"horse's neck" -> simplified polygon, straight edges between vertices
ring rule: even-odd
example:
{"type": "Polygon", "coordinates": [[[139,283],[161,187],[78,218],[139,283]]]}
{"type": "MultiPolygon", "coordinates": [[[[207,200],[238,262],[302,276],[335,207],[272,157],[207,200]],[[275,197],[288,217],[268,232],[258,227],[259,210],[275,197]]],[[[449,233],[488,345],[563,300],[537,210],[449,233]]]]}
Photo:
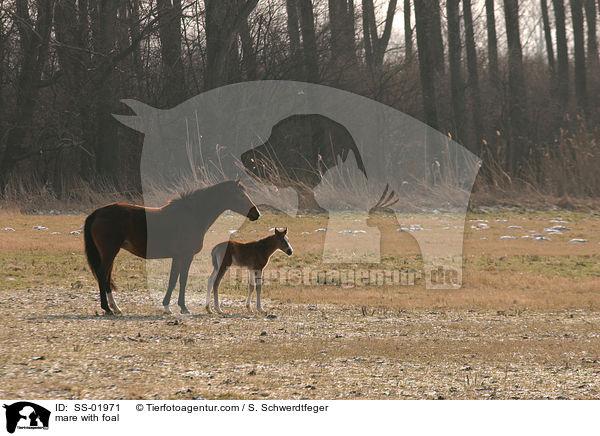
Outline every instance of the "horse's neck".
{"type": "Polygon", "coordinates": [[[220,215],[224,213],[228,209],[218,201],[209,205],[205,208],[200,203],[198,206],[199,212],[204,219],[204,223],[203,223],[205,231],[215,222],[220,215]]]}
{"type": "Polygon", "coordinates": [[[277,249],[276,241],[274,236],[270,236],[265,238],[260,241],[260,246],[262,249],[263,254],[265,255],[267,259],[271,257],[271,256],[277,249]]]}

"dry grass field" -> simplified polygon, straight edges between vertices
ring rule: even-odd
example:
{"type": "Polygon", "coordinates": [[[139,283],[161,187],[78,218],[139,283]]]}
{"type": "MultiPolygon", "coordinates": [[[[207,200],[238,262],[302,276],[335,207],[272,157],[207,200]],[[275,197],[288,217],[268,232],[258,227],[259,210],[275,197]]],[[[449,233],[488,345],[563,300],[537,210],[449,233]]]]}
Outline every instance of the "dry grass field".
{"type": "MultiPolygon", "coordinates": [[[[263,305],[272,316],[266,317],[245,313],[245,284],[226,278],[220,291],[225,316],[206,314],[203,309],[205,284],[210,264],[207,254],[212,242],[196,257],[186,297],[192,316],[162,315],[160,304],[164,290],[161,283],[145,279],[145,262],[123,251],[117,258],[115,298],[125,315],[107,318],[101,314],[98,293],[83,254],[82,235],[69,233],[79,230],[86,215],[28,215],[0,211],[0,352],[0,396],[4,398],[123,399],[151,398],[158,399],[269,399],[406,398],[455,399],[600,398],[600,216],[591,213],[547,212],[522,212],[505,209],[469,215],[465,227],[463,287],[455,290],[427,290],[420,280],[413,285],[397,287],[266,284],[263,305]],[[552,220],[566,221],[569,228],[542,241],[521,237],[553,226],[552,220]],[[499,239],[508,235],[518,239],[499,239]]],[[[314,216],[287,219],[268,213],[255,223],[245,223],[235,238],[248,240],[268,235],[270,226],[287,225],[294,255],[275,254],[267,269],[310,267],[321,258],[324,234],[315,230],[326,226],[326,217],[314,216]]],[[[381,245],[383,267],[421,268],[419,249],[410,232],[396,232],[398,225],[391,217],[381,216],[373,221],[387,236],[381,245]]],[[[228,226],[226,218],[218,224],[228,226]]]]}

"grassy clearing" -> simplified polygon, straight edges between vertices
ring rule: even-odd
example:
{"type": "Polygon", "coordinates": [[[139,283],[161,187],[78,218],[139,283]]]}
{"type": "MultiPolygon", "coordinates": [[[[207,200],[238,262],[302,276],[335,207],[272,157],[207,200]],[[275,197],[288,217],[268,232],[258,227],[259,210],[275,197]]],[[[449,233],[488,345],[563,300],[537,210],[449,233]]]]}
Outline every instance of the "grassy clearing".
{"type": "MultiPolygon", "coordinates": [[[[275,282],[265,286],[266,308],[278,317],[270,320],[245,313],[243,302],[246,290],[241,281],[224,280],[221,291],[226,318],[202,314],[205,284],[209,263],[206,249],[195,259],[188,295],[192,317],[162,315],[159,309],[164,287],[144,279],[145,262],[123,251],[117,258],[115,276],[119,289],[114,296],[126,315],[119,318],[100,317],[98,295],[82,251],[82,236],[68,234],[82,225],[84,215],[27,215],[0,212],[0,315],[4,319],[0,342],[5,358],[0,367],[0,395],[11,398],[539,398],[595,398],[599,397],[600,352],[598,330],[600,318],[599,218],[593,214],[513,214],[501,213],[468,216],[469,220],[487,220],[488,230],[473,229],[480,221],[467,221],[465,229],[463,287],[457,290],[427,290],[419,280],[414,286],[344,288],[339,286],[282,286],[275,282]],[[572,229],[551,237],[551,241],[539,242],[526,238],[499,240],[505,234],[520,236],[552,226],[549,220],[561,218],[572,229]],[[588,239],[587,243],[568,242],[577,237],[588,239]],[[48,230],[31,230],[41,224],[48,230]]],[[[268,213],[256,223],[244,223],[235,239],[248,240],[264,236],[275,225],[288,225],[295,255],[276,254],[268,268],[304,268],[319,262],[325,235],[314,231],[328,224],[322,216],[285,219],[268,213]]],[[[422,262],[417,244],[409,232],[398,232],[392,217],[380,216],[372,223],[388,236],[381,244],[383,266],[420,269],[422,262]]],[[[234,218],[224,218],[207,238],[207,248],[234,226],[234,218]]]]}

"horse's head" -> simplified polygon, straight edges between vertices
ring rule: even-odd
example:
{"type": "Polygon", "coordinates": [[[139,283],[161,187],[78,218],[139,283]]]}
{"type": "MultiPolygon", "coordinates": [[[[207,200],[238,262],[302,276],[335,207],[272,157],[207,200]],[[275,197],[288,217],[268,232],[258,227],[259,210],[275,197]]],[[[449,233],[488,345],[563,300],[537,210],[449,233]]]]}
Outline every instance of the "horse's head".
{"type": "Polygon", "coordinates": [[[287,237],[287,227],[283,228],[275,228],[274,233],[278,244],[277,248],[284,252],[289,256],[293,254],[293,250],[291,246],[287,237]]]}
{"type": "Polygon", "coordinates": [[[248,217],[250,221],[256,221],[261,215],[258,209],[249,196],[246,187],[238,180],[235,181],[231,183],[231,191],[229,194],[229,209],[235,212],[248,217]]]}

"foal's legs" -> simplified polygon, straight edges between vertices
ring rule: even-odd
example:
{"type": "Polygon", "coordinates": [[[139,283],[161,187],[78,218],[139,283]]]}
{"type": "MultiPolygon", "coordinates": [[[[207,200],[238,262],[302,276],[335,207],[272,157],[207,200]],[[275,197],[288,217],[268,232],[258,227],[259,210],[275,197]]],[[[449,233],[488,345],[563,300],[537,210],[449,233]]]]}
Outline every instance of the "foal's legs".
{"type": "Polygon", "coordinates": [[[255,274],[257,301],[257,311],[264,315],[266,315],[266,313],[263,309],[261,305],[261,301],[262,279],[262,270],[257,270],[256,269],[255,274]]]}
{"type": "Polygon", "coordinates": [[[186,256],[181,260],[180,277],[179,276],[180,284],[180,290],[178,300],[178,304],[180,308],[182,314],[190,314],[189,310],[185,307],[185,287],[186,287],[189,270],[193,257],[194,256],[186,256]]]}
{"type": "Polygon", "coordinates": [[[170,301],[173,289],[175,288],[179,276],[180,266],[180,262],[179,258],[174,257],[172,261],[171,269],[169,278],[169,282],[168,286],[163,302],[164,313],[170,314],[171,312],[169,308],[170,301]]]}
{"type": "Polygon", "coordinates": [[[214,280],[216,276],[217,272],[217,269],[214,269],[208,279],[207,285],[206,298],[205,309],[208,313],[212,313],[211,309],[210,308],[210,298],[213,288],[214,280]]]}
{"type": "Polygon", "coordinates": [[[217,273],[214,279],[213,285],[214,291],[214,303],[215,311],[220,314],[222,314],[223,313],[220,307],[218,299],[218,288],[221,281],[228,268],[222,264],[217,273]]]}
{"type": "Polygon", "coordinates": [[[248,291],[248,294],[246,302],[246,307],[249,313],[252,313],[251,306],[251,296],[254,289],[255,281],[255,271],[251,269],[249,269],[248,291]]]}

